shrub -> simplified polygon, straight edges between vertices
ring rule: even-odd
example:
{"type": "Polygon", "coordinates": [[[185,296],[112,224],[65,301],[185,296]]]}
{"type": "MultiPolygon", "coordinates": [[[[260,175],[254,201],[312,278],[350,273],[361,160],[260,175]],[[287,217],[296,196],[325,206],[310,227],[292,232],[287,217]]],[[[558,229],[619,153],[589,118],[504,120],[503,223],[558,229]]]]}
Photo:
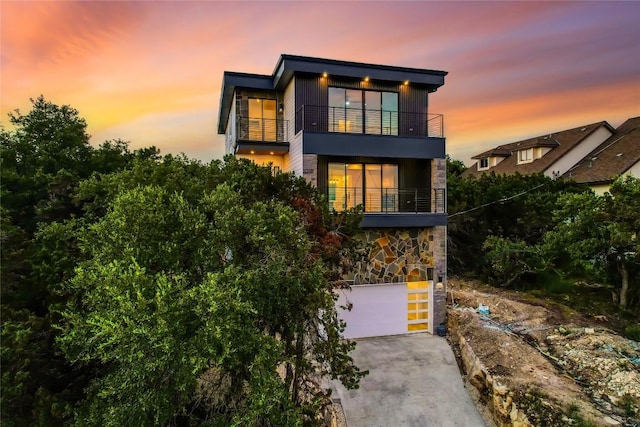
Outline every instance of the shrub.
{"type": "Polygon", "coordinates": [[[628,338],[635,341],[640,342],[640,325],[629,325],[625,328],[624,333],[624,335],[628,338]]]}

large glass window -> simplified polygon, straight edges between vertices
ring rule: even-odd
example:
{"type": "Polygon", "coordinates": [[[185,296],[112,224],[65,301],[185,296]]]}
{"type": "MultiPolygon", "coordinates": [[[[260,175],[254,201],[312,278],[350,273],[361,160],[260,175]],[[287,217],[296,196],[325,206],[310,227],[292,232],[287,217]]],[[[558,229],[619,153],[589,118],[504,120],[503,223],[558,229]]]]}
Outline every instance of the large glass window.
{"type": "Polygon", "coordinates": [[[365,133],[370,134],[377,134],[381,133],[381,109],[382,111],[381,92],[367,91],[365,94],[365,123],[366,129],[365,133]]]}
{"type": "Polygon", "coordinates": [[[398,94],[394,92],[367,91],[329,87],[329,106],[328,119],[330,132],[398,135],[398,94]]]}
{"type": "Polygon", "coordinates": [[[363,203],[362,164],[329,163],[329,188],[328,195],[330,207],[338,211],[353,208],[363,203]]]}
{"type": "Polygon", "coordinates": [[[398,94],[390,92],[382,92],[382,109],[381,113],[382,117],[382,134],[389,135],[398,135],[398,94]]]}
{"type": "Polygon", "coordinates": [[[256,141],[277,141],[276,100],[269,99],[249,98],[249,108],[248,112],[249,118],[249,139],[256,141]]]}
{"type": "Polygon", "coordinates": [[[328,163],[328,196],[330,208],[340,211],[355,207],[360,204],[364,204],[365,212],[398,212],[398,166],[392,164],[328,163]]]}

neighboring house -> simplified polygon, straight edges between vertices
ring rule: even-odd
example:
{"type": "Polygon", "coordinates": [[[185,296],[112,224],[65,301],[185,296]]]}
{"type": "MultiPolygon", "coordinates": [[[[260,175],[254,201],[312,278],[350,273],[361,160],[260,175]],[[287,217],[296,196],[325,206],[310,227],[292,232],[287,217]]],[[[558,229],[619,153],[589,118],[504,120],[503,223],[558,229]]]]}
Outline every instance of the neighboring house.
{"type": "Polygon", "coordinates": [[[344,335],[351,338],[428,331],[433,333],[436,326],[444,320],[446,296],[446,166],[442,116],[428,112],[429,95],[443,85],[446,72],[431,70],[369,64],[289,55],[282,55],[270,75],[224,72],[217,132],[226,135],[226,151],[285,172],[293,172],[315,185],[324,193],[331,208],[339,211],[363,204],[362,238],[370,245],[369,260],[349,279],[353,280],[352,291],[340,296],[340,303],[353,302],[353,311],[340,313],[348,325],[344,335]]]}
{"type": "Polygon", "coordinates": [[[619,176],[630,175],[640,178],[640,117],[635,117],[627,120],[617,128],[615,133],[590,153],[563,175],[564,179],[571,179],[579,183],[587,183],[597,194],[601,195],[608,191],[613,180],[619,176]]]}
{"type": "Polygon", "coordinates": [[[472,157],[478,161],[462,173],[462,177],[476,176],[486,173],[494,172],[498,174],[512,175],[518,173],[522,175],[541,173],[553,178],[560,177],[589,153],[614,134],[614,128],[605,121],[544,135],[517,142],[502,145],[472,157]]]}

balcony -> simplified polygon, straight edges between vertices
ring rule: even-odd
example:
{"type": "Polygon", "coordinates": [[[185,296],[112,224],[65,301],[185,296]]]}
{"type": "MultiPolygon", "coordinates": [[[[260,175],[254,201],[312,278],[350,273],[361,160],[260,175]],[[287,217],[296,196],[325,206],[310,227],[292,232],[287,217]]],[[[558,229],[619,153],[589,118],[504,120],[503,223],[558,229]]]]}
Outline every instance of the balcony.
{"type": "Polygon", "coordinates": [[[237,118],[236,123],[236,145],[235,150],[236,154],[283,154],[289,152],[288,131],[288,121],[279,119],[249,118],[237,118]]]}
{"type": "Polygon", "coordinates": [[[303,105],[296,111],[295,126],[296,133],[304,132],[304,154],[383,157],[425,158],[445,158],[445,145],[443,133],[443,115],[421,113],[307,105],[303,105]]]}
{"type": "Polygon", "coordinates": [[[362,205],[364,209],[364,216],[361,226],[366,228],[391,227],[413,227],[446,225],[447,220],[446,207],[446,192],[444,188],[439,188],[431,190],[423,188],[369,188],[353,187],[343,188],[329,187],[324,190],[330,209],[340,211],[362,205]]]}
{"type": "Polygon", "coordinates": [[[296,133],[302,131],[311,132],[361,134],[372,135],[388,135],[406,137],[443,138],[443,114],[432,114],[364,109],[307,105],[303,105],[296,111],[296,133]]]}

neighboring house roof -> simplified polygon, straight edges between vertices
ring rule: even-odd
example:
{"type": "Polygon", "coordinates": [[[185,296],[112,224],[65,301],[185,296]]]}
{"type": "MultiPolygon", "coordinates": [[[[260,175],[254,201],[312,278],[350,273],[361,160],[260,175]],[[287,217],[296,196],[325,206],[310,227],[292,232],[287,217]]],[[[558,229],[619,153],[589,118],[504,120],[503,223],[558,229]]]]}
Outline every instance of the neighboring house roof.
{"type": "Polygon", "coordinates": [[[618,176],[623,174],[640,160],[640,117],[636,117],[627,120],[617,128],[615,133],[590,153],[562,176],[566,178],[571,179],[579,183],[599,184],[610,183],[618,176]]]}
{"type": "Polygon", "coordinates": [[[472,159],[480,159],[490,157],[507,157],[511,155],[511,151],[510,149],[502,148],[498,147],[487,151],[472,157],[472,159]]]}
{"type": "Polygon", "coordinates": [[[463,172],[462,177],[476,176],[485,173],[491,173],[511,175],[518,173],[525,175],[544,172],[560,159],[594,132],[604,126],[614,133],[615,129],[605,121],[598,122],[546,135],[538,136],[528,139],[498,146],[473,157],[475,160],[487,157],[506,157],[501,162],[487,170],[478,171],[478,162],[463,172]],[[548,147],[552,149],[540,158],[528,163],[518,164],[516,153],[521,150],[536,147],[548,147]]]}
{"type": "Polygon", "coordinates": [[[373,80],[394,81],[408,81],[413,85],[423,85],[433,92],[443,85],[446,71],[382,65],[284,54],[280,56],[272,75],[231,72],[225,71],[223,76],[218,124],[218,132],[223,135],[229,115],[234,92],[237,87],[266,90],[283,90],[296,72],[320,74],[325,73],[345,77],[363,78],[368,77],[373,80]]]}

